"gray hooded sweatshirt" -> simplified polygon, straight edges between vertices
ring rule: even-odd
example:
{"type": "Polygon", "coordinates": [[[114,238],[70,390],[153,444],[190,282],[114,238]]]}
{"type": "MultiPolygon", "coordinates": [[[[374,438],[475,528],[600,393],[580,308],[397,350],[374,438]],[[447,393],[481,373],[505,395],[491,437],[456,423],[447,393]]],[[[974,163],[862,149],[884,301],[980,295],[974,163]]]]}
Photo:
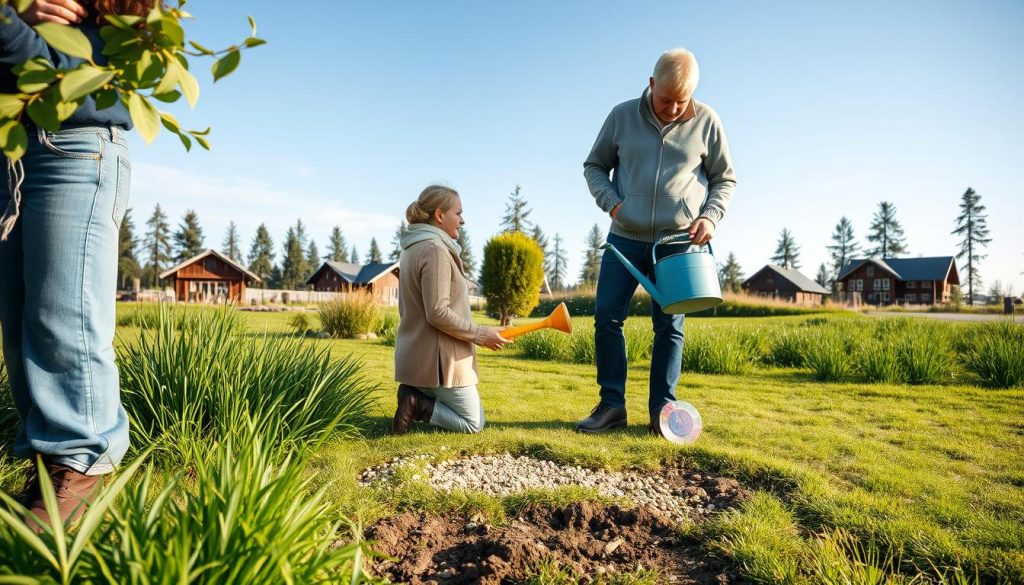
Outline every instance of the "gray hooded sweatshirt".
{"type": "Polygon", "coordinates": [[[722,124],[713,109],[692,99],[688,110],[680,120],[662,127],[651,108],[649,87],[640,98],[624,102],[615,107],[607,118],[584,165],[584,175],[597,205],[608,214],[617,204],[623,203],[611,224],[610,232],[629,239],[651,242],[668,233],[676,233],[687,229],[694,218],[705,217],[716,225],[724,216],[734,191],[736,181],[722,124]]]}

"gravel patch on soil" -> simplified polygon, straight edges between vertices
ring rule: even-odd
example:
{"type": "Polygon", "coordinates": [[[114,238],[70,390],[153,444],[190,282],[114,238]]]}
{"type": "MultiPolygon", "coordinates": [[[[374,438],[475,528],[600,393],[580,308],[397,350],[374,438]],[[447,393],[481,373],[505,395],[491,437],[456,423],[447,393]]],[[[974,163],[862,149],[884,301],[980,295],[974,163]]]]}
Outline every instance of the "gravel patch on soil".
{"type": "Polygon", "coordinates": [[[381,520],[365,530],[373,548],[392,558],[372,560],[368,569],[395,582],[416,584],[515,583],[528,580],[542,563],[554,563],[585,583],[604,581],[618,574],[652,569],[657,571],[657,583],[722,585],[742,582],[696,541],[682,537],[677,527],[685,521],[700,522],[747,499],[751,493],[733,479],[681,468],[646,471],[611,472],[506,454],[490,456],[478,456],[432,463],[427,456],[396,458],[384,465],[362,471],[360,485],[387,488],[403,477],[425,482],[439,491],[470,490],[501,497],[536,488],[588,487],[609,498],[630,501],[636,505],[581,502],[559,507],[530,505],[511,521],[495,526],[480,514],[467,518],[408,512],[381,520]]]}

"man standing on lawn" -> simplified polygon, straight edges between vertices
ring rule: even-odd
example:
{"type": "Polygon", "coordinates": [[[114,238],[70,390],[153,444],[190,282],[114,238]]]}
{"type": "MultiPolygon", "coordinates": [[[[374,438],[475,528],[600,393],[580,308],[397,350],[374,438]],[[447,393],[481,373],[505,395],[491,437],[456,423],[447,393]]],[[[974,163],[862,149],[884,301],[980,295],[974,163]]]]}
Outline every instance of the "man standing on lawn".
{"type": "MultiPolygon", "coordinates": [[[[723,218],[735,188],[735,176],[721,122],[713,109],[691,98],[700,78],[695,55],[684,49],[672,49],[661,55],[642,97],[618,104],[607,118],[584,165],[584,175],[597,205],[612,217],[608,240],[638,269],[654,281],[654,268],[651,257],[652,244],[664,235],[687,232],[695,245],[710,242],[719,221],[723,218]]],[[[600,386],[600,401],[588,417],[577,424],[578,432],[598,433],[626,426],[625,391],[627,364],[623,326],[631,300],[639,283],[612,254],[603,254],[598,282],[595,323],[597,381],[600,386]]],[[[675,400],[675,387],[680,376],[683,340],[683,315],[667,315],[652,298],[652,318],[655,335],[650,374],[649,432],[660,435],[658,418],[663,405],[675,400]]]]}

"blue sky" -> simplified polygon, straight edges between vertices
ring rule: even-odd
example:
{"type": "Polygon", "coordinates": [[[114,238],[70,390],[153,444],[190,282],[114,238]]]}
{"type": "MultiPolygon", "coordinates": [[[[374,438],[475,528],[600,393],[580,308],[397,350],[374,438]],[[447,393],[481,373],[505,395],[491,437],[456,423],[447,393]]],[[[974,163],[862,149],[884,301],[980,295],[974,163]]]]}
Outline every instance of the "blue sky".
{"type": "Polygon", "coordinates": [[[217,84],[210,83],[208,62],[196,65],[204,90],[195,111],[173,110],[189,128],[213,125],[213,151],[185,154],[174,137],[163,133],[152,146],[134,137],[133,219],[139,232],[158,201],[177,225],[187,208],[197,210],[210,246],[220,247],[228,220],[238,222],[246,251],[257,225],[265,221],[279,245],[288,226],[301,217],[324,253],[330,228],[337,224],[364,255],[373,236],[386,252],[407,204],[429,183],[441,181],[461,191],[469,233],[478,257],[485,241],[497,231],[508,193],[518,184],[534,210],[531,216],[550,237],[560,233],[569,250],[571,279],[578,275],[585,233],[595,222],[605,231],[610,221],[593,203],[582,176],[582,164],[607,113],[617,103],[639,96],[661,51],[682,45],[696,53],[702,69],[696,98],[716,109],[723,121],[739,179],[735,199],[714,240],[718,255],[734,252],[748,276],[768,262],[783,227],[791,230],[801,248],[801,270],[813,278],[839,217],[849,216],[862,243],[880,200],[895,202],[912,256],[954,255],[957,237],[951,235],[961,194],[971,185],[987,207],[992,240],[980,269],[986,286],[996,278],[1024,293],[1024,74],[1024,2],[873,2],[846,3],[734,2],[304,2],[300,11],[278,1],[191,1],[190,35],[208,46],[226,45],[247,35],[246,15],[254,16],[267,45],[245,53],[239,71],[217,84]]]}

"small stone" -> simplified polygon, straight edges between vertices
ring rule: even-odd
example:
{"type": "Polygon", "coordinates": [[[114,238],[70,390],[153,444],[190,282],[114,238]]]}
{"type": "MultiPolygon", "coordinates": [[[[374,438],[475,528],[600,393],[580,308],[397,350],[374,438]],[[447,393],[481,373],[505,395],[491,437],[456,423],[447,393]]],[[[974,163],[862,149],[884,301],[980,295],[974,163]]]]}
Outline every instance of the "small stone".
{"type": "Polygon", "coordinates": [[[606,543],[603,549],[603,555],[606,556],[610,555],[616,551],[624,542],[624,541],[621,537],[617,537],[612,540],[606,543]]]}

